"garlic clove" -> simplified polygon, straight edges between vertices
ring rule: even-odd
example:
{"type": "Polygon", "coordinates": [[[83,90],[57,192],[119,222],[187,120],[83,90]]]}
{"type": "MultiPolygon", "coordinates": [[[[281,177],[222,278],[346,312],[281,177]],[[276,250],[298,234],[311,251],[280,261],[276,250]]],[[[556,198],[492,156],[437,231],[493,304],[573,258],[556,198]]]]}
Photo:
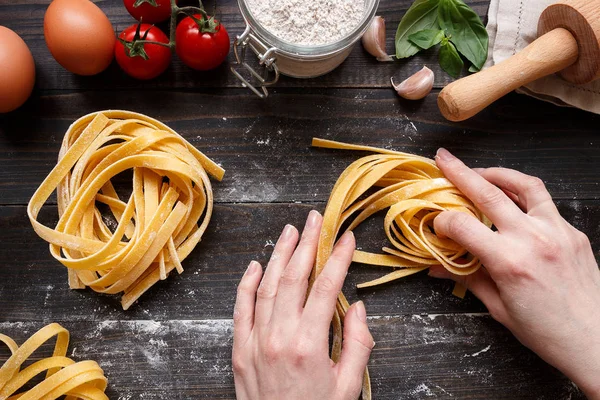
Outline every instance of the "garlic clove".
{"type": "Polygon", "coordinates": [[[363,46],[367,52],[376,57],[378,61],[393,61],[393,57],[387,54],[385,50],[385,41],[386,37],[385,30],[385,23],[384,18],[376,15],[362,38],[362,42],[363,46]]]}
{"type": "Polygon", "coordinates": [[[433,87],[434,79],[434,72],[425,66],[422,69],[405,80],[398,85],[394,84],[393,77],[390,79],[392,85],[399,95],[405,99],[414,100],[422,99],[430,93],[433,87]]]}

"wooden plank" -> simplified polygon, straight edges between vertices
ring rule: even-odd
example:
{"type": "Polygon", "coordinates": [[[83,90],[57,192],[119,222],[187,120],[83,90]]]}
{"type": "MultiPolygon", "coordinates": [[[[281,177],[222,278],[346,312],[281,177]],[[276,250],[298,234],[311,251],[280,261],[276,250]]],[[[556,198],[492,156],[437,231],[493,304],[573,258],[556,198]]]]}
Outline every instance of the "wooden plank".
{"type": "MultiPolygon", "coordinates": [[[[470,399],[586,399],[570,381],[526,349],[505,329],[486,315],[472,314],[468,315],[411,315],[395,317],[369,318],[369,325],[377,343],[370,361],[374,399],[415,399],[432,397],[470,399]]],[[[147,399],[234,399],[235,395],[230,362],[232,321],[228,319],[216,320],[174,320],[168,321],[134,320],[130,321],[68,322],[62,324],[71,331],[72,340],[69,353],[75,360],[93,359],[99,362],[109,380],[108,396],[114,399],[142,398],[147,399]]],[[[11,335],[20,343],[42,326],[40,322],[0,323],[0,332],[11,335]]],[[[6,359],[7,351],[0,350],[0,364],[6,359]]]]}
{"type": "Polygon", "coordinates": [[[306,91],[288,90],[263,101],[244,91],[236,89],[205,94],[192,92],[121,92],[118,96],[110,92],[50,93],[34,98],[18,112],[0,116],[0,204],[25,204],[55,163],[62,138],[69,125],[82,115],[101,109],[131,109],[160,119],[172,127],[227,170],[224,182],[213,185],[217,202],[294,202],[326,201],[335,181],[344,168],[364,153],[311,149],[310,144],[312,136],[395,149],[432,157],[439,146],[448,147],[473,167],[502,165],[539,176],[545,180],[552,194],[558,198],[600,199],[600,189],[597,173],[600,168],[600,144],[596,127],[600,125],[600,117],[577,110],[560,108],[520,95],[510,95],[476,117],[459,125],[444,120],[437,109],[435,92],[421,102],[400,101],[393,90],[335,89],[306,91]]]}
{"type": "MultiPolygon", "coordinates": [[[[37,237],[28,223],[24,207],[0,207],[0,259],[4,260],[0,272],[0,298],[0,321],[26,321],[55,320],[72,321],[87,320],[152,319],[157,320],[180,319],[214,319],[229,318],[232,314],[237,284],[250,260],[256,259],[265,265],[281,230],[287,222],[301,227],[309,211],[313,207],[323,212],[324,203],[311,204],[251,204],[217,205],[214,217],[203,240],[184,263],[185,272],[181,275],[170,275],[167,280],[156,285],[142,297],[141,301],[125,313],[121,309],[118,296],[104,296],[89,290],[70,290],[67,284],[65,268],[50,256],[47,244],[37,237]]],[[[370,315],[385,315],[435,313],[462,313],[485,312],[484,306],[470,294],[463,300],[452,297],[452,283],[431,278],[422,273],[381,287],[357,290],[355,284],[377,278],[390,270],[355,264],[350,270],[344,290],[350,301],[364,300],[370,315]]],[[[595,201],[577,201],[560,201],[559,206],[564,216],[577,227],[588,234],[596,251],[600,248],[600,204],[595,201]]],[[[377,252],[387,242],[381,228],[381,220],[374,219],[370,224],[357,230],[358,247],[377,252]]],[[[43,214],[43,222],[53,226],[56,220],[56,207],[50,207],[43,214]]]]}
{"type": "MultiPolygon", "coordinates": [[[[158,89],[185,88],[195,89],[202,88],[242,87],[229,69],[234,59],[233,53],[229,54],[228,62],[212,72],[200,72],[189,69],[174,56],[172,65],[162,76],[150,82],[137,81],[124,74],[115,62],[104,72],[94,77],[82,77],[71,74],[60,66],[52,57],[45,43],[43,33],[43,17],[50,0],[13,2],[9,0],[0,0],[0,24],[15,30],[28,44],[36,61],[38,89],[75,89],[80,90],[99,89],[110,90],[128,88],[158,89]]],[[[436,87],[442,87],[452,79],[438,67],[436,51],[430,51],[416,57],[391,63],[379,63],[371,56],[365,52],[359,43],[344,64],[333,72],[321,77],[307,80],[282,77],[276,87],[388,87],[390,76],[394,75],[401,80],[415,72],[426,64],[436,72],[436,87]]],[[[394,53],[394,38],[397,25],[413,0],[382,0],[378,13],[387,19],[387,50],[390,54],[394,53]]],[[[217,14],[227,29],[232,40],[244,30],[245,26],[237,5],[237,0],[218,0],[217,14]]],[[[122,0],[101,0],[95,2],[107,15],[115,30],[119,32],[135,22],[122,5],[122,0]]],[[[467,1],[482,17],[486,16],[489,0],[467,1]]],[[[215,2],[209,1],[204,3],[207,10],[212,10],[215,2]]],[[[198,4],[191,1],[183,1],[182,4],[198,4]]],[[[167,26],[160,25],[165,31],[167,26]]]]}

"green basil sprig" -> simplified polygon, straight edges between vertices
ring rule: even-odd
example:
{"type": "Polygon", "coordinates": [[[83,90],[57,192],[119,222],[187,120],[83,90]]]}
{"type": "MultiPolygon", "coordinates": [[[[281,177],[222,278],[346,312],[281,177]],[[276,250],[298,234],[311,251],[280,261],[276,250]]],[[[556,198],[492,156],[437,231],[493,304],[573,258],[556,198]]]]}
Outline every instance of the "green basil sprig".
{"type": "Polygon", "coordinates": [[[441,67],[445,71],[450,75],[457,78],[460,74],[464,66],[464,63],[459,54],[456,48],[453,43],[446,38],[444,38],[441,45],[439,53],[439,62],[441,67]]]}
{"type": "Polygon", "coordinates": [[[422,30],[409,36],[409,41],[421,49],[428,49],[438,44],[445,38],[445,34],[443,30],[435,29],[425,29],[427,30],[422,30]]]}
{"type": "Polygon", "coordinates": [[[430,48],[439,44],[440,48],[439,58],[440,66],[449,74],[454,77],[458,77],[464,66],[461,55],[470,62],[469,72],[479,71],[483,66],[487,58],[489,37],[480,17],[467,5],[461,0],[416,0],[406,13],[399,25],[396,34],[396,58],[406,58],[412,56],[422,50],[430,48]]]}
{"type": "Polygon", "coordinates": [[[437,22],[438,16],[438,7],[440,0],[416,0],[408,10],[400,22],[397,30],[395,39],[396,49],[396,58],[406,58],[416,54],[422,49],[409,41],[409,36],[420,31],[435,28],[440,28],[437,22]]]}

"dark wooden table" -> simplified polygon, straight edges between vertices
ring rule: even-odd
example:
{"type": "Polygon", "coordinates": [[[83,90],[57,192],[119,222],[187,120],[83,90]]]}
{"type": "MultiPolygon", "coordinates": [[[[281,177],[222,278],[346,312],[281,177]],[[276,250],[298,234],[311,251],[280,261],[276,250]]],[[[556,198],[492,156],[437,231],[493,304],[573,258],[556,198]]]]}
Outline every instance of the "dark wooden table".
{"type": "MultiPolygon", "coordinates": [[[[59,322],[71,331],[70,355],[77,360],[92,359],[99,361],[109,379],[110,399],[231,399],[235,397],[230,362],[233,304],[237,284],[249,260],[267,261],[281,228],[288,222],[301,226],[310,209],[323,210],[333,184],[343,169],[361,153],[310,149],[311,136],[385,147],[432,157],[438,146],[448,147],[473,167],[505,165],[543,178],[565,217],[589,236],[596,251],[600,246],[600,117],[577,110],[560,108],[521,95],[511,94],[468,122],[457,124],[444,121],[436,106],[436,94],[450,79],[439,69],[433,51],[408,61],[378,64],[357,45],[347,61],[333,73],[313,80],[282,79],[267,100],[260,100],[237,83],[225,65],[210,74],[190,71],[176,59],[164,75],[151,82],[137,82],[124,75],[115,64],[96,77],[79,77],[66,72],[51,58],[43,39],[43,16],[49,0],[0,1],[0,24],[14,29],[30,46],[37,65],[37,86],[30,100],[18,111],[0,117],[0,332],[12,335],[20,343],[48,322],[59,322]],[[121,311],[118,297],[98,295],[90,290],[74,291],[68,288],[65,268],[50,257],[47,244],[35,235],[26,216],[26,202],[55,163],[62,136],[71,122],[86,113],[111,108],[137,111],[162,120],[227,169],[223,183],[215,183],[216,210],[206,236],[184,264],[185,272],[156,285],[128,312],[121,311]],[[436,72],[435,91],[423,101],[411,102],[400,100],[389,86],[389,77],[405,78],[425,63],[436,72]]],[[[385,271],[355,264],[348,276],[344,291],[351,301],[364,300],[369,314],[369,324],[377,343],[370,362],[375,399],[465,398],[474,399],[570,399],[585,398],[571,382],[517,342],[507,330],[490,318],[482,304],[469,294],[463,301],[451,296],[452,284],[418,275],[374,289],[356,290],[355,284],[380,275],[385,271]]],[[[381,0],[380,13],[388,22],[388,51],[392,49],[395,26],[409,5],[410,0],[381,0]]],[[[217,9],[232,36],[244,30],[235,0],[221,0],[217,9]]],[[[119,0],[98,1],[118,32],[133,22],[119,0]]],[[[378,224],[358,233],[359,247],[376,249],[386,242],[378,224]]],[[[54,197],[41,219],[49,225],[57,220],[54,197]]],[[[483,17],[487,11],[487,1],[469,2],[483,17]]],[[[9,353],[0,349],[0,363],[9,353]]]]}

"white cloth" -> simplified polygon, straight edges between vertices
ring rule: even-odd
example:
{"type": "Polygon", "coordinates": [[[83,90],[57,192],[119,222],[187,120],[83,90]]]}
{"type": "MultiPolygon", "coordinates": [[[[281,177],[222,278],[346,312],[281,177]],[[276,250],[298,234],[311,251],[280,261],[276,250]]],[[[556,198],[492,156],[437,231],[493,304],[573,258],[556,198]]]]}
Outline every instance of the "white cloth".
{"type": "MultiPolygon", "coordinates": [[[[544,9],[555,2],[555,0],[491,0],[488,16],[489,52],[486,66],[491,66],[508,58],[525,47],[537,38],[537,28],[539,17],[544,9]]],[[[572,106],[600,114],[600,80],[583,85],[577,85],[567,82],[556,75],[552,75],[538,80],[523,87],[517,91],[562,106],[572,106]]]]}

